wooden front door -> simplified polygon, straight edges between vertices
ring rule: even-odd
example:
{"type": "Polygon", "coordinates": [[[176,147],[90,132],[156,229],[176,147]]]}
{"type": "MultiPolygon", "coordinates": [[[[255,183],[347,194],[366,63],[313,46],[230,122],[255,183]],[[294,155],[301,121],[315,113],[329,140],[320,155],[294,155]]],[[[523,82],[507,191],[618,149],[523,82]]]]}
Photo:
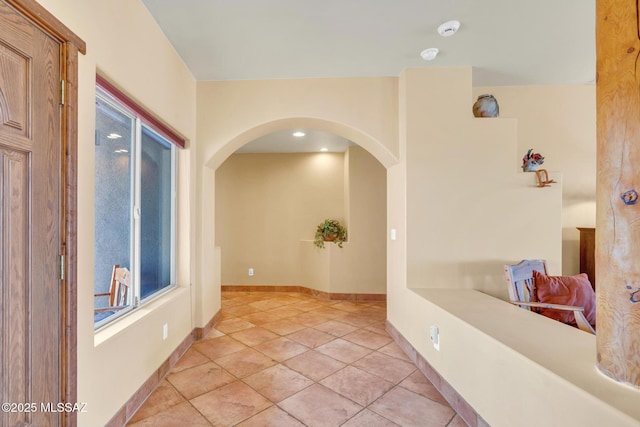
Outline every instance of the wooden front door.
{"type": "Polygon", "coordinates": [[[0,383],[1,402],[14,404],[0,412],[2,426],[58,426],[61,418],[59,412],[45,411],[63,400],[61,394],[60,310],[61,285],[61,184],[61,45],[3,1],[0,5],[0,235],[2,242],[0,252],[0,383]]]}

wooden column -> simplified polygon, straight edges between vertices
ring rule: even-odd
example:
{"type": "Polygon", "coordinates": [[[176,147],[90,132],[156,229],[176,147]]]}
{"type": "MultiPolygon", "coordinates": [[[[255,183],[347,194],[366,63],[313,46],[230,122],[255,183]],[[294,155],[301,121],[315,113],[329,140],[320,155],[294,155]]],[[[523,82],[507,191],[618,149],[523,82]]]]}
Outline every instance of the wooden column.
{"type": "Polygon", "coordinates": [[[640,387],[640,201],[636,202],[640,191],[640,43],[639,0],[596,0],[597,96],[597,215],[596,219],[597,331],[597,367],[606,375],[620,382],[640,387]]]}

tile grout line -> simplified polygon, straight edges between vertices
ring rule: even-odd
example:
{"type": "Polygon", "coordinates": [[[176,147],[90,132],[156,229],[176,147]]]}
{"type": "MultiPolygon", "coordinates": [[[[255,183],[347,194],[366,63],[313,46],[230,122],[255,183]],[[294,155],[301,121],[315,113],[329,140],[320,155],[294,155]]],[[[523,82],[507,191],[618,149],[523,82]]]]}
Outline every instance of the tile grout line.
{"type": "MultiPolygon", "coordinates": [[[[365,326],[359,327],[342,322],[339,320],[330,319],[332,320],[352,327],[356,327],[356,329],[341,336],[334,336],[332,341],[338,339],[342,339],[360,347],[370,350],[369,353],[365,354],[360,358],[353,361],[337,371],[333,374],[330,374],[326,377],[317,381],[314,381],[314,383],[309,385],[298,391],[299,392],[303,390],[312,386],[312,385],[317,384],[328,389],[329,390],[334,391],[321,383],[321,381],[339,372],[344,370],[348,367],[352,367],[359,370],[363,370],[353,364],[376,352],[381,348],[385,346],[383,345],[375,349],[372,349],[368,347],[365,347],[357,343],[350,341],[344,337],[348,335],[356,332],[362,330],[381,336],[385,335],[375,333],[377,332],[368,331],[365,329],[373,324],[373,323],[365,326]]],[[[338,392],[337,393],[345,398],[362,407],[361,410],[352,417],[345,421],[343,424],[346,423],[362,412],[368,410],[375,413],[388,421],[394,423],[382,415],[368,408],[373,404],[385,396],[387,392],[392,390],[395,388],[400,387],[409,392],[413,394],[417,394],[411,390],[407,389],[401,385],[402,382],[414,373],[417,369],[403,377],[398,381],[394,383],[389,381],[393,386],[386,392],[377,397],[374,401],[371,402],[367,405],[362,405],[358,402],[355,401],[350,397],[338,392]]],[[[316,329],[315,327],[323,323],[305,328],[306,329],[313,329],[324,333],[324,331],[316,329]]],[[[263,396],[268,399],[268,397],[261,394],[259,390],[254,389],[250,385],[243,381],[246,384],[250,387],[255,391],[263,396]]],[[[283,410],[285,409],[278,405],[281,402],[271,402],[278,407],[283,410]]],[[[375,374],[376,373],[369,373],[374,375],[383,380],[388,381],[384,378],[375,374]]],[[[341,310],[347,313],[354,313],[358,311],[351,311],[341,310]]],[[[279,335],[286,338],[286,337],[296,332],[291,333],[286,335],[279,335]]],[[[339,362],[343,362],[332,357],[328,355],[327,356],[339,362]]],[[[310,350],[314,350],[316,349],[311,347],[305,346],[310,350]]],[[[282,364],[289,359],[284,360],[286,361],[279,362],[277,363],[282,364]]],[[[440,404],[441,403],[429,399],[436,403],[440,404]]],[[[455,412],[451,419],[455,418],[455,412]]],[[[385,355],[389,357],[393,357],[394,356],[385,355]]],[[[299,373],[304,376],[301,372],[297,372],[299,373]]],[[[330,341],[325,344],[331,343],[330,341]]],[[[393,342],[392,338],[390,342],[393,342]]],[[[362,372],[367,372],[366,370],[362,372]]],[[[292,416],[291,414],[288,415],[292,416]]],[[[246,329],[252,329],[251,328],[246,329]]]]}
{"type": "MultiPolygon", "coordinates": [[[[267,399],[274,405],[286,412],[291,416],[303,424],[302,420],[297,419],[292,414],[288,413],[285,409],[280,406],[281,401],[283,401],[287,399],[292,396],[288,396],[287,398],[283,399],[279,402],[273,402],[266,396],[259,391],[254,388],[249,384],[244,381],[244,378],[236,378],[241,381],[248,386],[253,390],[267,399]]],[[[328,375],[322,379],[315,381],[303,375],[303,373],[296,371],[305,378],[306,378],[312,381],[312,383],[302,389],[299,390],[295,393],[298,393],[316,384],[326,388],[329,390],[334,391],[321,384],[322,380],[327,378],[333,374],[328,375]]],[[[362,407],[359,411],[343,423],[343,424],[347,422],[360,413],[367,409],[369,405],[364,406],[359,404],[359,403],[354,401],[349,397],[342,394],[338,393],[345,398],[362,407]]],[[[371,350],[360,358],[355,360],[349,364],[346,364],[346,366],[336,371],[336,373],[347,368],[347,367],[351,366],[357,369],[360,369],[351,364],[359,360],[378,350],[376,349],[368,349],[371,350]]],[[[332,335],[333,339],[325,344],[327,344],[337,339],[343,339],[343,337],[349,334],[360,330],[364,330],[364,328],[371,325],[369,325],[360,328],[356,327],[355,331],[348,332],[340,337],[332,335]]],[[[327,322],[323,322],[316,325],[310,326],[306,326],[305,329],[311,329],[316,330],[320,332],[325,332],[314,328],[319,325],[327,322]]],[[[281,338],[287,338],[287,336],[297,332],[291,332],[290,334],[283,335],[276,333],[281,338]]],[[[353,327],[356,325],[351,325],[347,323],[341,322],[338,320],[334,320],[332,317],[331,320],[353,327]]],[[[311,347],[304,345],[306,344],[298,343],[307,347],[307,351],[313,351],[316,349],[311,347]]],[[[279,364],[285,366],[284,362],[296,356],[294,356],[281,362],[279,361],[275,361],[279,364]]],[[[336,359],[328,355],[324,355],[329,357],[333,360],[343,363],[345,363],[341,361],[336,359]]],[[[260,327],[260,325],[255,325],[244,330],[250,329],[254,327],[260,327]]],[[[253,348],[256,346],[248,346],[259,352],[260,350],[253,348]]],[[[270,356],[266,354],[261,352],[261,354],[271,358],[270,356]]],[[[357,345],[363,348],[367,348],[355,343],[352,344],[357,345]]],[[[268,312],[272,310],[264,310],[261,312],[268,312]]],[[[228,334],[225,334],[233,339],[236,339],[228,334]]],[[[248,345],[238,340],[235,340],[245,345],[248,345]]],[[[391,389],[399,385],[399,383],[394,385],[391,389]]],[[[284,304],[287,305],[292,305],[296,303],[284,304]]],[[[269,408],[265,408],[262,412],[266,411],[269,408]]],[[[311,312],[316,309],[313,309],[306,312],[311,312]]],[[[384,394],[380,396],[379,395],[378,399],[385,395],[384,394]]],[[[348,312],[342,309],[346,313],[351,313],[353,312],[348,312]]],[[[236,331],[232,333],[242,332],[240,331],[236,331]]],[[[278,307],[271,309],[274,310],[280,307],[278,307]]],[[[250,377],[252,375],[248,375],[246,378],[250,377]]],[[[274,338],[272,341],[279,338],[274,338]]],[[[214,362],[215,364],[215,360],[211,360],[214,362]]],[[[336,305],[335,303],[331,305],[336,305]]],[[[377,335],[384,336],[379,334],[377,335]]],[[[292,369],[290,368],[287,367],[288,369],[292,369]]],[[[286,319],[286,317],[282,319],[286,319]]],[[[295,342],[295,340],[291,340],[295,342]]],[[[258,414],[254,414],[254,416],[256,415],[258,414]]],[[[377,414],[381,416],[383,415],[377,414]]],[[[329,319],[326,320],[329,321],[329,319]]],[[[238,318],[240,317],[235,317],[238,318]]],[[[269,341],[264,341],[267,342],[269,341]]],[[[323,354],[325,353],[320,353],[323,354]]],[[[244,420],[239,423],[244,421],[244,420]]]]}
{"type": "MultiPolygon", "coordinates": [[[[214,330],[222,335],[211,338],[203,337],[199,342],[225,337],[245,348],[218,357],[214,359],[193,346],[189,347],[207,360],[176,372],[169,370],[168,375],[185,371],[210,362],[217,366],[234,380],[241,383],[270,403],[268,407],[233,424],[236,425],[244,422],[273,407],[277,408],[304,425],[304,422],[281,406],[282,402],[311,387],[317,385],[348,400],[361,409],[339,425],[345,424],[363,412],[368,411],[394,424],[396,422],[369,408],[392,391],[399,388],[415,396],[419,399],[424,398],[438,405],[442,403],[405,387],[401,384],[418,371],[418,367],[409,360],[379,351],[392,344],[396,344],[393,336],[386,331],[386,311],[378,301],[319,301],[301,298],[297,301],[289,301],[270,308],[268,304],[263,304],[264,308],[258,308],[250,304],[281,298],[295,298],[290,292],[272,296],[262,295],[263,299],[233,304],[233,299],[246,297],[250,295],[239,295],[232,298],[222,297],[220,322],[237,319],[248,323],[252,326],[236,330],[221,331],[215,323],[207,336],[214,330]],[[359,370],[391,384],[390,388],[364,406],[351,398],[321,383],[326,379],[350,367],[359,370]],[[277,366],[281,366],[300,375],[311,383],[276,402],[250,384],[246,380],[252,376],[277,366]],[[308,377],[303,373],[286,365],[287,361],[312,351],[344,365],[336,371],[316,380],[308,377]],[[218,364],[215,360],[235,354],[246,349],[250,349],[269,359],[274,364],[270,366],[240,377],[218,364]],[[354,364],[374,354],[403,363],[412,364],[413,370],[397,380],[389,380],[375,371],[370,372],[354,364]],[[302,329],[289,332],[278,332],[263,326],[269,323],[290,320],[294,317],[310,313],[322,309],[321,316],[329,316],[322,321],[309,326],[298,322],[302,329]],[[367,352],[363,355],[347,363],[316,349],[340,339],[367,352]],[[305,348],[303,352],[280,360],[274,358],[256,347],[282,338],[305,348]],[[258,324],[243,318],[247,316],[263,314],[281,309],[292,308],[299,310],[294,306],[309,302],[315,303],[319,306],[296,314],[282,316],[276,320],[258,324]],[[231,336],[254,328],[260,328],[277,336],[251,345],[231,336]],[[330,336],[330,340],[314,346],[308,345],[289,336],[305,330],[315,331],[330,336]],[[389,341],[374,348],[365,346],[344,337],[358,332],[389,339],[389,341]],[[338,323],[354,329],[339,336],[316,327],[331,321],[338,323]],[[355,316],[368,309],[370,316],[366,321],[353,323],[345,322],[341,316],[355,316]],[[385,314],[384,319],[373,319],[376,311],[380,311],[385,314]],[[249,307],[258,311],[243,313],[243,307],[249,307]],[[326,312],[331,309],[343,312],[334,314],[326,312]],[[385,334],[370,329],[377,327],[385,334]],[[354,305],[359,307],[349,310],[345,309],[354,305]],[[334,307],[344,303],[351,304],[340,307],[334,307]]],[[[189,399],[170,381],[165,377],[172,388],[184,399],[190,403],[191,407],[211,425],[211,421],[190,402],[196,398],[232,383],[226,384],[204,392],[189,399]]],[[[455,412],[445,425],[452,423],[457,414],[455,412]]],[[[398,347],[402,355],[402,348],[398,347]]]]}

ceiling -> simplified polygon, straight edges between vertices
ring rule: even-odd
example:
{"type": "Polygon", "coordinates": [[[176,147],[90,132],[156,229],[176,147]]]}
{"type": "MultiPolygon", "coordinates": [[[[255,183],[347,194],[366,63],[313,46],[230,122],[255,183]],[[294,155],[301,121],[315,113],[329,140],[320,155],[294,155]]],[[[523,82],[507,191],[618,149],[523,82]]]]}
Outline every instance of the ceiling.
{"type": "Polygon", "coordinates": [[[326,151],[327,152],[343,152],[350,146],[355,144],[350,141],[334,134],[328,132],[309,129],[293,129],[273,132],[244,145],[235,153],[302,153],[326,151]],[[306,135],[299,137],[292,135],[297,131],[301,131],[306,135]]]}
{"type": "Polygon", "coordinates": [[[595,0],[281,0],[142,0],[197,80],[244,80],[301,78],[398,76],[405,67],[428,67],[473,66],[473,86],[586,84],[595,82],[595,0]],[[461,21],[460,31],[450,37],[441,37],[437,32],[438,25],[453,19],[461,21]],[[441,51],[435,60],[428,62],[420,58],[420,51],[434,46],[441,51]]]}

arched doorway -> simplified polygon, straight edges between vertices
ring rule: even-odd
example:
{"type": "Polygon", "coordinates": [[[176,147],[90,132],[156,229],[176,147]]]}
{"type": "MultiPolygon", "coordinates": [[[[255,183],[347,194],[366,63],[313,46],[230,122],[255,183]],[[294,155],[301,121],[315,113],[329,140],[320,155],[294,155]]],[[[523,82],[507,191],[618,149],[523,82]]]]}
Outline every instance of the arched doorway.
{"type": "MultiPolygon", "coordinates": [[[[267,132],[244,145],[215,169],[215,246],[221,249],[221,284],[239,289],[265,285],[277,290],[293,289],[297,286],[326,297],[333,294],[352,299],[383,299],[386,292],[386,167],[362,146],[334,133],[299,125],[267,132]],[[312,241],[316,224],[327,218],[338,219],[348,227],[349,238],[342,249],[330,244],[324,249],[315,248],[312,241]],[[301,130],[307,135],[294,138],[293,133],[301,130]]],[[[288,121],[282,121],[276,125],[292,124],[288,121]]],[[[272,126],[263,126],[264,132],[272,126]]]]}

